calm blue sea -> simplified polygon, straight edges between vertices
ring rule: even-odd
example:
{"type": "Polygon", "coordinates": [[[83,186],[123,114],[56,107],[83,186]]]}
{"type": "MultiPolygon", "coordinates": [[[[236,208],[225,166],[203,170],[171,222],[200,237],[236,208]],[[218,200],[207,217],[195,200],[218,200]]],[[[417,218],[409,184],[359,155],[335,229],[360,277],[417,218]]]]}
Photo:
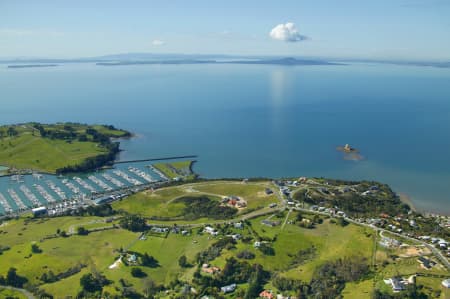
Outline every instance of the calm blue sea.
{"type": "Polygon", "coordinates": [[[342,66],[197,65],[151,65],[104,67],[91,64],[68,64],[52,68],[7,69],[5,65],[0,65],[0,124],[32,121],[47,122],[65,121],[112,124],[136,132],[139,137],[121,143],[124,150],[120,159],[128,159],[178,155],[197,154],[200,158],[195,170],[205,177],[296,176],[320,176],[347,179],[372,179],[390,184],[395,191],[407,194],[418,208],[450,214],[450,69],[369,64],[357,64],[342,66]],[[362,161],[346,161],[335,148],[346,143],[358,148],[366,159],[362,161]]]}

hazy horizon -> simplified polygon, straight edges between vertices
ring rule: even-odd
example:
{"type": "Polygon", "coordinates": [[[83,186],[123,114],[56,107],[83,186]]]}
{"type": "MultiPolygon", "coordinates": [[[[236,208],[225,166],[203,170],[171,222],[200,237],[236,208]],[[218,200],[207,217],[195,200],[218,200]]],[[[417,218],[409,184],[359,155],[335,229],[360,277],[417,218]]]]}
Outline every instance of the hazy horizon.
{"type": "Polygon", "coordinates": [[[140,53],[202,55],[317,57],[323,58],[427,61],[450,60],[450,39],[446,38],[450,27],[450,2],[438,0],[414,0],[363,2],[352,0],[338,3],[329,0],[315,1],[286,1],[281,4],[254,1],[218,3],[211,3],[207,1],[193,1],[188,4],[181,1],[173,1],[169,3],[153,1],[137,1],[132,4],[104,1],[55,2],[51,1],[30,2],[5,0],[0,3],[0,57],[27,57],[64,59],[93,57],[123,53],[140,53]]]}

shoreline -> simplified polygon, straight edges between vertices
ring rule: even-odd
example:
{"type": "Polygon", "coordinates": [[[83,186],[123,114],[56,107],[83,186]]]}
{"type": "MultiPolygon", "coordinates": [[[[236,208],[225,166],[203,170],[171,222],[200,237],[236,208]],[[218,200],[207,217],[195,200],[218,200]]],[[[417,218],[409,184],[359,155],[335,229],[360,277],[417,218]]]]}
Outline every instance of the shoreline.
{"type": "MultiPolygon", "coordinates": [[[[410,196],[405,193],[401,192],[398,193],[401,202],[406,204],[410,206],[411,210],[415,212],[418,212],[418,210],[412,201],[410,197],[410,196]]],[[[427,212],[425,211],[419,211],[422,212],[427,212]]]]}

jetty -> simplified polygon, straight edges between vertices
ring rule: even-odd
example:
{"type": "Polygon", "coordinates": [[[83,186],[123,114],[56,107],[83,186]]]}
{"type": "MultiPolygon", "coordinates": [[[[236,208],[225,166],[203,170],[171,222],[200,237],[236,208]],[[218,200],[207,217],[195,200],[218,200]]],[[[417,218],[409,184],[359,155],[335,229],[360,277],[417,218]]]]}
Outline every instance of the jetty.
{"type": "Polygon", "coordinates": [[[45,198],[45,199],[48,203],[52,203],[56,202],[55,198],[46,191],[43,186],[36,184],[34,186],[41,195],[41,196],[45,198]]]}
{"type": "Polygon", "coordinates": [[[136,179],[131,177],[122,171],[120,170],[114,170],[113,173],[118,176],[123,178],[125,180],[131,184],[135,186],[141,185],[144,184],[140,181],[136,179]]]}
{"type": "Polygon", "coordinates": [[[3,194],[0,193],[0,203],[3,207],[6,213],[12,213],[13,211],[12,207],[10,205],[6,199],[3,194]]]}
{"type": "Polygon", "coordinates": [[[16,204],[20,211],[21,210],[26,210],[27,208],[27,207],[24,203],[20,198],[16,192],[12,189],[9,189],[7,190],[9,194],[16,204]]]}
{"type": "Polygon", "coordinates": [[[187,155],[183,156],[176,156],[166,157],[152,158],[144,159],[132,160],[118,161],[114,161],[114,164],[134,163],[139,162],[145,162],[158,161],[169,160],[188,159],[194,159],[198,158],[198,155],[187,155]]]}
{"type": "Polygon", "coordinates": [[[91,175],[87,178],[99,186],[106,191],[111,191],[114,189],[100,179],[94,176],[95,175],[91,175]]]}

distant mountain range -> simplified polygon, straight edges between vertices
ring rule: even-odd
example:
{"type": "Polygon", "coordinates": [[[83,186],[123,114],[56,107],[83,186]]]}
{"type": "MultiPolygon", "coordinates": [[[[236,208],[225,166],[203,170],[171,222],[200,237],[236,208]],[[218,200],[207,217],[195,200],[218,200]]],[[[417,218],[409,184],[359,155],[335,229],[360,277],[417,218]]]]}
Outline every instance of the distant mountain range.
{"type": "Polygon", "coordinates": [[[305,65],[344,65],[350,63],[376,63],[417,66],[423,66],[445,68],[450,68],[450,61],[407,61],[387,60],[365,59],[335,59],[315,58],[293,57],[248,56],[205,54],[170,54],[148,53],[125,53],[121,54],[116,54],[93,57],[66,59],[39,58],[31,57],[10,58],[0,59],[0,63],[7,64],[11,64],[7,67],[16,68],[21,67],[21,65],[29,64],[33,64],[33,67],[37,67],[37,64],[79,63],[95,63],[100,66],[140,65],[143,64],[241,64],[264,65],[284,65],[288,66],[305,65]]]}

